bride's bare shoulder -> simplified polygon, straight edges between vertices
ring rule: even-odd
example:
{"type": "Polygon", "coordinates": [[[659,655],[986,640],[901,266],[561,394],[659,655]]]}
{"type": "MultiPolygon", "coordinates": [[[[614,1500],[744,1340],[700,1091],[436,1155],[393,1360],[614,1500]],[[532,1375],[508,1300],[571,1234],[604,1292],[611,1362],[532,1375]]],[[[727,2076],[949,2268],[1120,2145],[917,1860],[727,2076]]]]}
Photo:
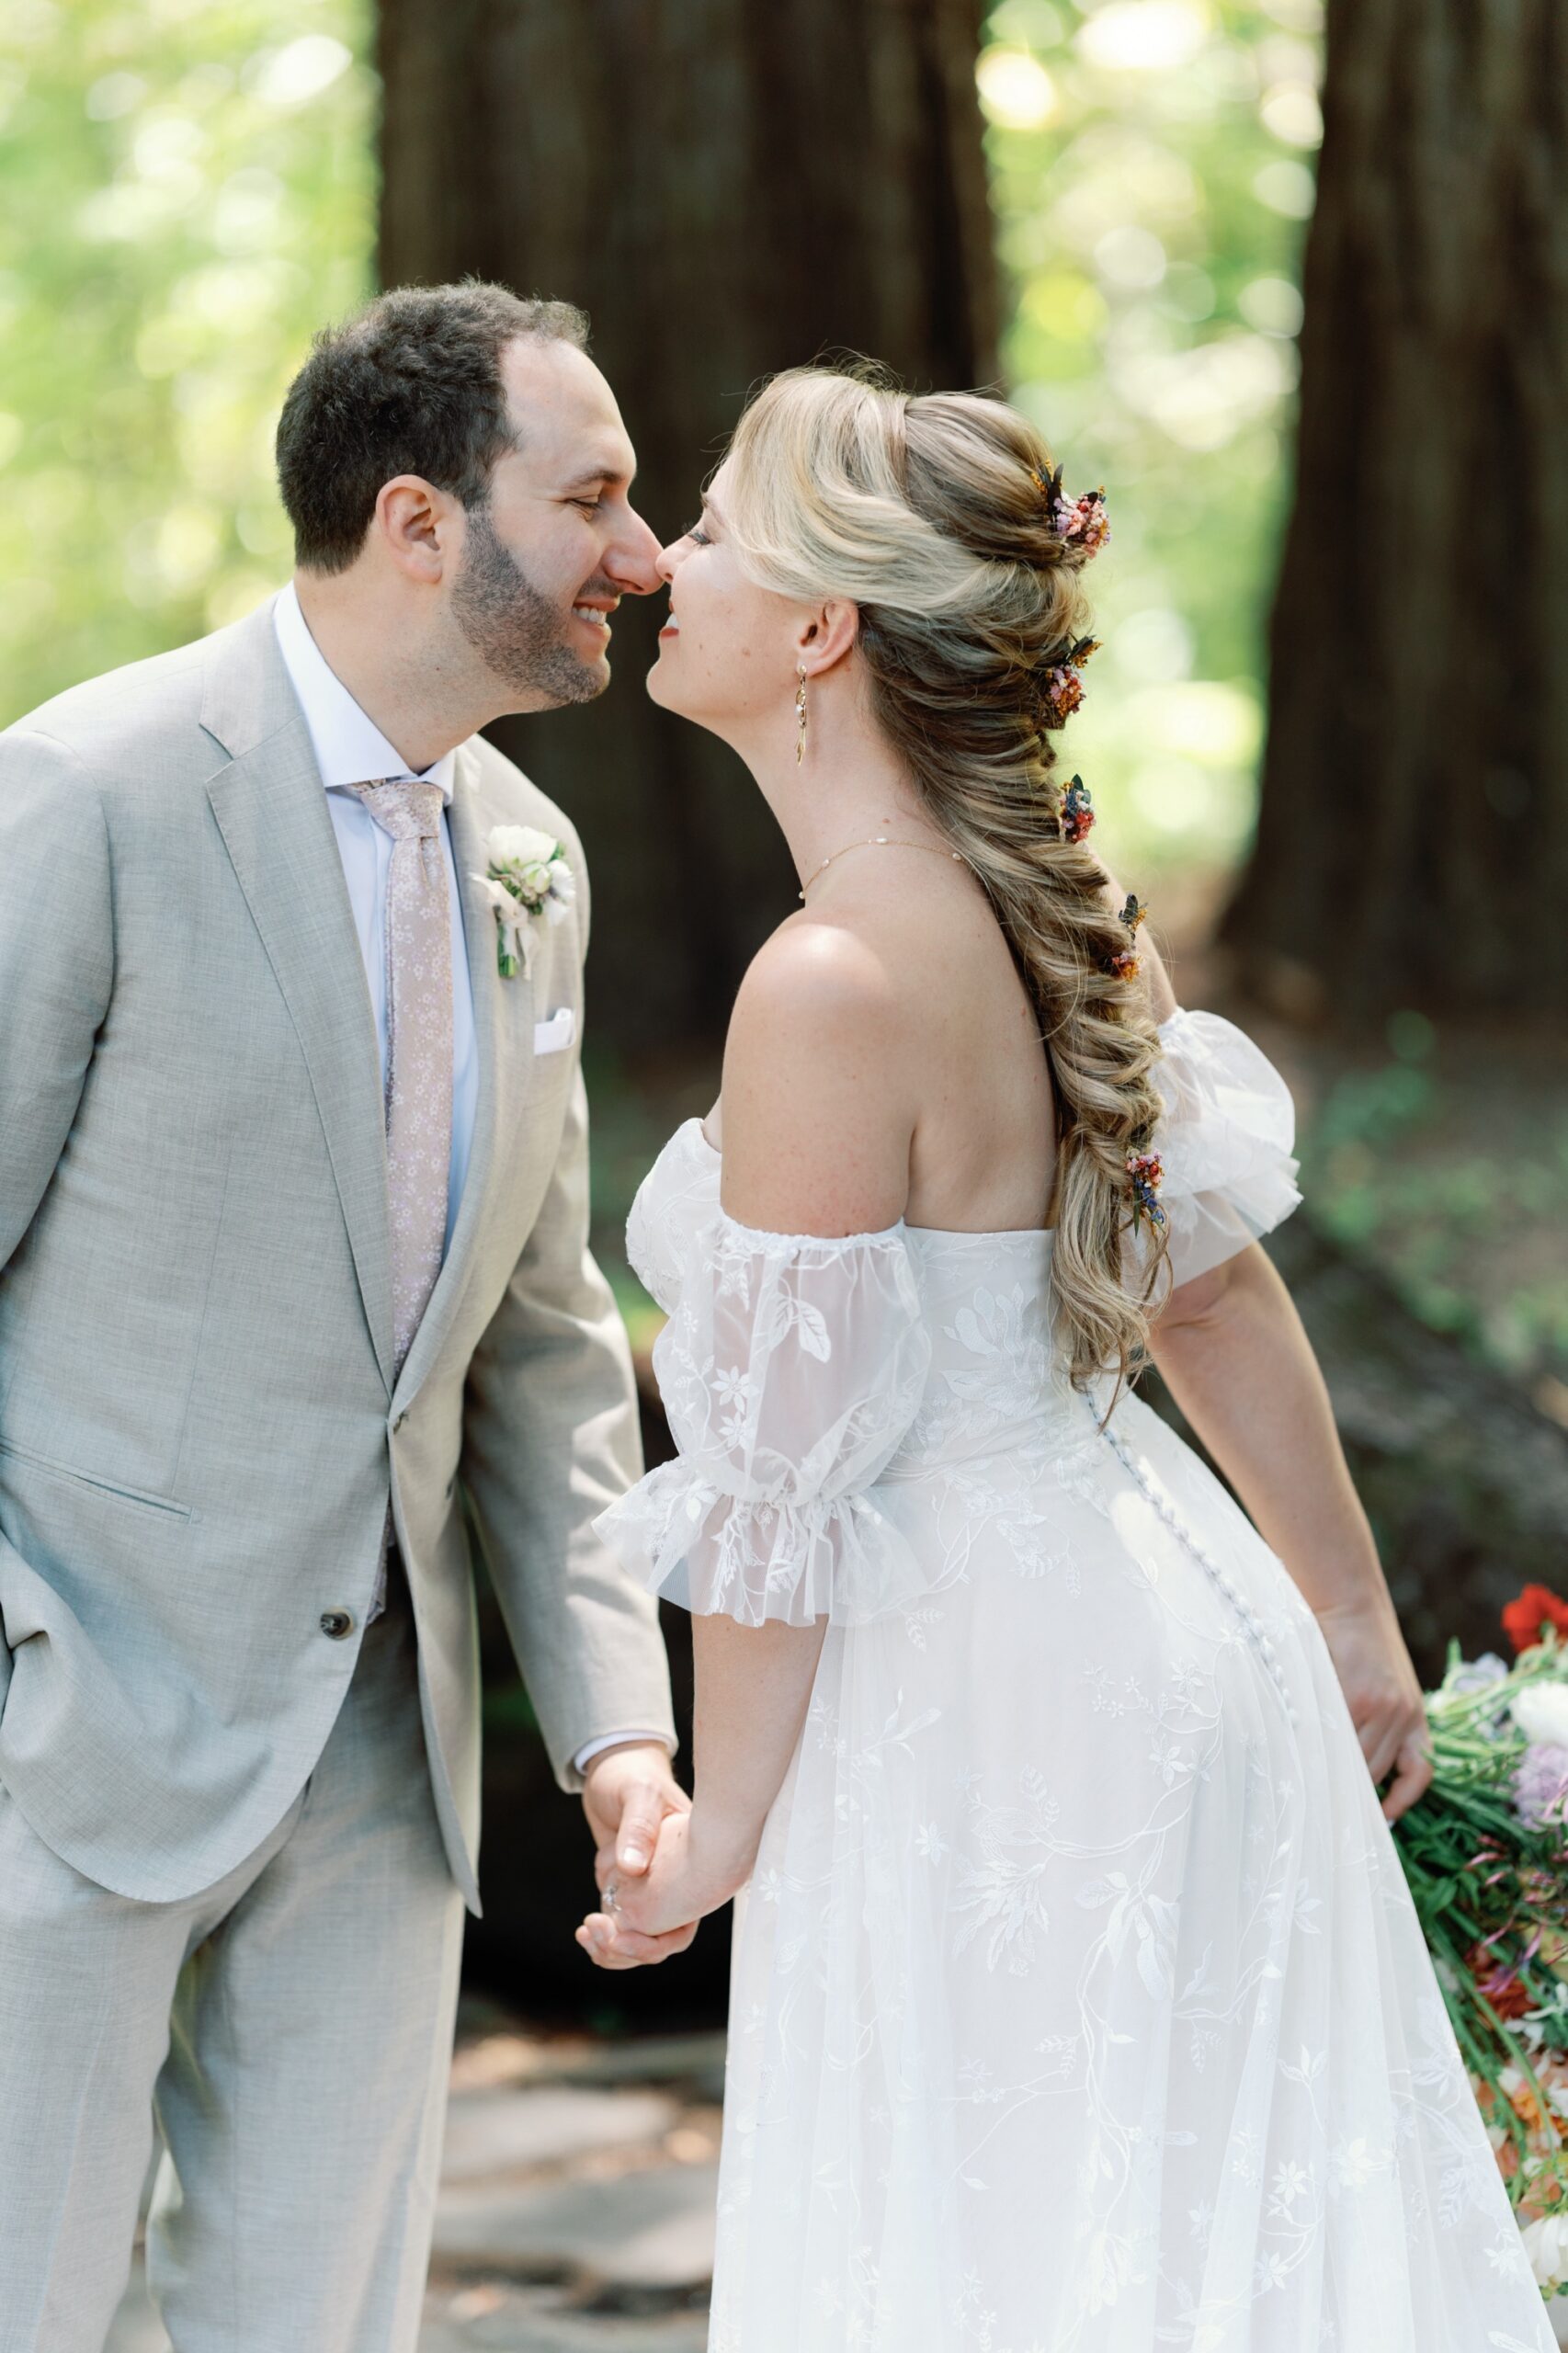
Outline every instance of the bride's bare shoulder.
{"type": "Polygon", "coordinates": [[[757,949],[738,990],[732,1020],[799,1018],[812,1023],[836,1017],[851,1020],[874,1018],[880,1008],[892,1008],[896,1002],[896,984],[884,951],[862,924],[821,919],[803,911],[782,923],[757,949]]]}
{"type": "Polygon", "coordinates": [[[795,917],[779,926],[755,957],[737,995],[725,1046],[722,1096],[725,1208],[744,1222],[794,1233],[845,1233],[881,1229],[903,1213],[915,1101],[903,1046],[903,1016],[895,977],[873,944],[851,927],[795,917]]]}

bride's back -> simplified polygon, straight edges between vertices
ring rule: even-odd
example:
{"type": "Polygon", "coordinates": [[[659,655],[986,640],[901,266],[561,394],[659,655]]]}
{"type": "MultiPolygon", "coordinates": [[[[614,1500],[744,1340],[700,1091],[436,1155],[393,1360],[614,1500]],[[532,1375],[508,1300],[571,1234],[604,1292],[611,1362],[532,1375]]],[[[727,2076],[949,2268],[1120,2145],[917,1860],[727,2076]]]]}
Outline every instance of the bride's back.
{"type": "MultiPolygon", "coordinates": [[[[832,897],[790,919],[758,953],[737,1008],[743,1027],[758,997],[788,998],[807,972],[818,986],[832,972],[853,1030],[858,999],[867,1087],[902,1102],[909,1135],[905,1220],[911,1226],[983,1233],[1044,1226],[1055,1165],[1056,1104],[1037,1013],[991,906],[975,879],[895,846],[867,850],[857,873],[837,878],[832,897]]],[[[722,1144],[722,1102],[705,1122],[711,1142],[722,1144]]]]}
{"type": "MultiPolygon", "coordinates": [[[[834,892],[789,920],[763,949],[748,979],[752,987],[789,987],[803,964],[829,961],[867,997],[866,1051],[870,1083],[898,1094],[909,1108],[906,1223],[915,1227],[972,1233],[1007,1232],[1052,1224],[1059,1104],[1037,1009],[985,892],[973,875],[898,845],[870,847],[836,880],[834,892]]],[[[1156,1018],[1176,1003],[1158,952],[1146,944],[1142,956],[1156,1018]]],[[[705,1123],[711,1142],[722,1143],[722,1105],[716,1105],[705,1123]]],[[[1112,877],[1107,898],[1119,892],[1112,877]]]]}
{"type": "Polygon", "coordinates": [[[868,850],[832,902],[794,920],[842,928],[882,965],[903,1016],[894,1033],[914,1120],[910,1142],[906,1222],[916,1227],[982,1232],[1044,1226],[1055,1163],[1055,1103],[1038,1016],[988,901],[971,875],[918,854],[868,850]]]}

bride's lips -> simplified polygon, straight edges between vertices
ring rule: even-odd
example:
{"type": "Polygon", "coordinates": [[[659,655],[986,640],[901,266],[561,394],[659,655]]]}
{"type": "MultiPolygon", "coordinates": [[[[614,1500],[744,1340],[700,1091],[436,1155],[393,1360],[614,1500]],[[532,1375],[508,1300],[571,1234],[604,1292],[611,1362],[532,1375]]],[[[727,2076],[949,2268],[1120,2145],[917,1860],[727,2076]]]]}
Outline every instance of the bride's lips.
{"type": "Polygon", "coordinates": [[[679,635],[679,622],[673,615],[659,633],[660,642],[679,635]]]}

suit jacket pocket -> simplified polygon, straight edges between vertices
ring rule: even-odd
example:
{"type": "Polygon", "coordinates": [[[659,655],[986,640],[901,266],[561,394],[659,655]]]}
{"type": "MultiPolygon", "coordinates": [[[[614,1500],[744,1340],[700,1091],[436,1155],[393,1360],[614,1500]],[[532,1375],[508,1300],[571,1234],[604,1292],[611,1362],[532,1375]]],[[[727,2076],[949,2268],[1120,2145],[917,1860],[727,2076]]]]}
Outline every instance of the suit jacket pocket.
{"type": "Polygon", "coordinates": [[[5,1439],[0,1439],[0,1457],[9,1457],[40,1475],[97,1494],[107,1495],[133,1506],[183,1520],[193,1518],[191,1506],[153,1492],[129,1487],[50,1459],[5,1439]]]}

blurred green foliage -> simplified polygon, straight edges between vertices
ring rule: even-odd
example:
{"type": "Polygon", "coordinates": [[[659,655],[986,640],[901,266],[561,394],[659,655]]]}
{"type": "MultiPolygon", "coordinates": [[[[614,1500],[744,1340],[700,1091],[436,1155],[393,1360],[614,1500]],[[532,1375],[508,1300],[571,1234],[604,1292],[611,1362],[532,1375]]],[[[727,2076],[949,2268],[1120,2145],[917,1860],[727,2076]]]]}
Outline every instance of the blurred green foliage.
{"type": "MultiPolygon", "coordinates": [[[[0,456],[15,525],[0,574],[0,724],[75,679],[192,637],[249,608],[288,571],[288,536],[273,487],[270,442],[280,394],[315,325],[346,311],[369,286],[374,227],[372,0],[9,0],[0,18],[0,456]]],[[[1066,747],[1097,793],[1108,855],[1145,873],[1173,861],[1227,862],[1246,836],[1260,725],[1261,632],[1284,497],[1301,222],[1311,204],[1319,0],[998,0],[979,66],[1005,261],[1016,283],[1008,373],[1081,484],[1106,481],[1116,536],[1095,577],[1105,642],[1066,747]]]]}
{"type": "Polygon", "coordinates": [[[350,307],[367,287],[374,222],[373,78],[364,66],[369,6],[358,0],[6,0],[0,19],[0,456],[11,527],[0,578],[0,724],[80,678],[193,638],[254,607],[290,569],[290,540],[272,482],[271,439],[281,394],[317,324],[350,307]]]}
{"type": "Polygon", "coordinates": [[[1568,1108],[1509,1042],[1441,1039],[1426,1017],[1408,1009],[1392,1016],[1385,1029],[1389,1058],[1339,1069],[1330,1077],[1300,1142],[1302,1189],[1319,1223],[1353,1253],[1365,1254],[1388,1276],[1412,1312],[1496,1367],[1526,1381],[1552,1418],[1568,1422],[1568,1277],[1561,1239],[1568,1225],[1568,1108]]]}
{"type": "Polygon", "coordinates": [[[1229,865],[1244,847],[1251,825],[1261,731],[1265,626],[1289,484],[1302,229],[1313,199],[1321,43],[1320,0],[998,0],[979,68],[1003,252],[1017,294],[1005,357],[1016,400],[1043,429],[1074,489],[1106,483],[1114,539],[1091,576],[1103,646],[1086,675],[1087,699],[1065,736],[1065,759],[1094,789],[1111,864],[1142,881],[1174,864],[1229,865]]]}

